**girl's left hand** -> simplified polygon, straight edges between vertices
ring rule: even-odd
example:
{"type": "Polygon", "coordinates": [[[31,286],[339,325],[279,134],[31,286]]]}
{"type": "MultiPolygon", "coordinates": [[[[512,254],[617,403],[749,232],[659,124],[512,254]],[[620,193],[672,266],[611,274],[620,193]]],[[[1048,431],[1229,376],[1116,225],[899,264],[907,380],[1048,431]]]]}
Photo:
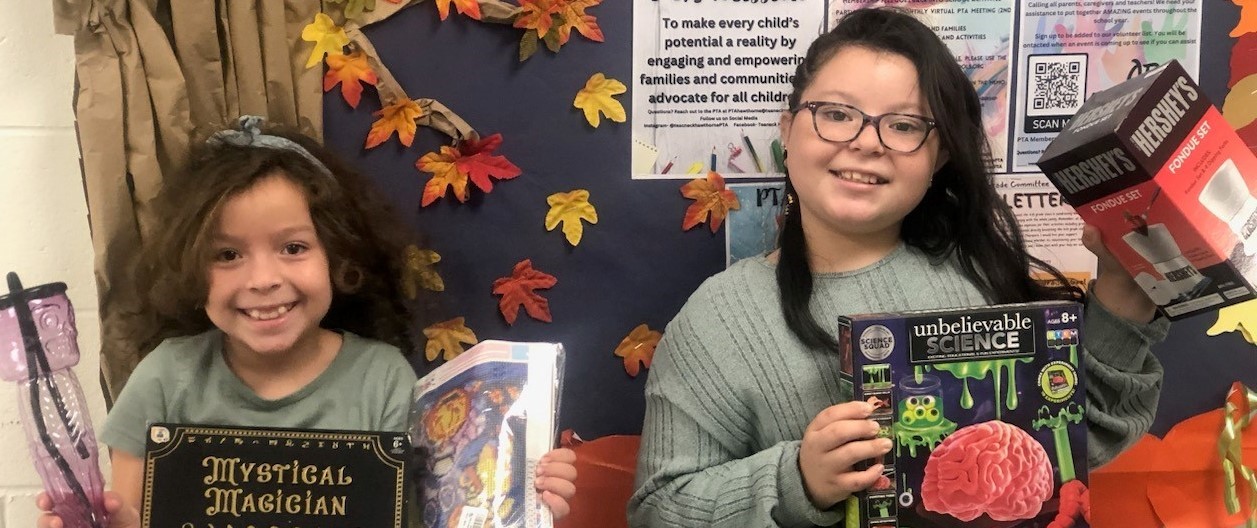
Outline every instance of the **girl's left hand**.
{"type": "Polygon", "coordinates": [[[539,493],[543,502],[550,508],[555,519],[561,519],[571,511],[568,502],[576,493],[575,481],[577,477],[577,471],[574,465],[576,458],[575,452],[570,449],[563,448],[553,450],[542,456],[537,467],[535,485],[536,489],[539,493]]]}
{"type": "Polygon", "coordinates": [[[1156,306],[1104,244],[1099,229],[1090,225],[1084,225],[1081,242],[1084,246],[1098,257],[1098,272],[1096,280],[1092,287],[1091,293],[1112,313],[1128,320],[1138,323],[1146,323],[1152,320],[1156,313],[1156,306]]]}

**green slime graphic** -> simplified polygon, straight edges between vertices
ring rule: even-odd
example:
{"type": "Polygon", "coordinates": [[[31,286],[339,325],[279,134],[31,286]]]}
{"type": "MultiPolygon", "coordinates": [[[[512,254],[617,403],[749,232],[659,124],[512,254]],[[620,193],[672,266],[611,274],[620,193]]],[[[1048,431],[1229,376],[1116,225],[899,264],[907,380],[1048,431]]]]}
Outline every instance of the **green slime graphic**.
{"type": "Polygon", "coordinates": [[[915,457],[918,446],[933,450],[949,435],[956,430],[957,425],[942,414],[942,402],[931,395],[905,397],[898,402],[898,418],[893,430],[896,440],[896,456],[899,456],[902,446],[908,446],[910,456],[915,457]]]}
{"type": "Polygon", "coordinates": [[[1066,405],[1053,417],[1047,405],[1042,406],[1038,411],[1039,418],[1033,421],[1032,426],[1036,431],[1046,427],[1052,431],[1056,455],[1062,484],[1076,478],[1072,450],[1067,431],[1068,422],[1079,424],[1084,416],[1084,409],[1076,403],[1071,401],[1066,405]]]}
{"type": "Polygon", "coordinates": [[[876,499],[871,503],[871,508],[878,511],[878,517],[886,518],[890,515],[889,511],[891,504],[891,499],[876,499]]]}
{"type": "MultiPolygon", "coordinates": [[[[1034,358],[1012,358],[1007,359],[943,363],[924,366],[925,370],[934,369],[946,371],[952,374],[955,378],[964,380],[964,385],[961,402],[962,409],[972,409],[974,401],[969,389],[969,379],[985,379],[989,374],[993,374],[994,392],[996,399],[996,420],[1002,419],[1002,409],[1006,408],[1011,411],[1017,408],[1018,404],[1015,369],[1017,363],[1031,363],[1034,358]],[[1007,377],[1009,381],[1004,405],[999,401],[1001,390],[1001,372],[1004,368],[1008,370],[1007,377]]],[[[922,366],[917,366],[917,375],[919,380],[922,373],[922,366]]]]}

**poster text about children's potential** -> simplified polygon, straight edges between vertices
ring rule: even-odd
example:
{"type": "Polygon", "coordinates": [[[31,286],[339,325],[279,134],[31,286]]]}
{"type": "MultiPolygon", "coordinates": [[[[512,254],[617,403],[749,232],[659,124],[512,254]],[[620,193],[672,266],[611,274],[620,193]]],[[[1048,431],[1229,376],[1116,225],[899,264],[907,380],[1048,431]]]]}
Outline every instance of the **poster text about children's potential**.
{"type": "Polygon", "coordinates": [[[659,0],[634,2],[634,71],[632,83],[634,139],[658,153],[653,166],[633,178],[691,177],[686,168],[716,169],[727,177],[760,177],[773,175],[770,146],[787,103],[795,70],[823,25],[824,3],[816,0],[780,0],[768,2],[659,0]]]}

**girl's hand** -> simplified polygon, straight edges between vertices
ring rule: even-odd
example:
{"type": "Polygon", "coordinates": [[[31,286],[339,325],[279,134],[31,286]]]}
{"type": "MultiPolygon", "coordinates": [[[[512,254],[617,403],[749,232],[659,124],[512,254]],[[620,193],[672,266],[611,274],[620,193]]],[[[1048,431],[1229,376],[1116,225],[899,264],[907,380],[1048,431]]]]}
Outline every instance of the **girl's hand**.
{"type": "MultiPolygon", "coordinates": [[[[110,518],[109,528],[140,528],[141,524],[137,508],[130,506],[125,506],[119,495],[112,491],[105,491],[104,496],[104,506],[110,518]]],[[[63,521],[56,515],[52,513],[53,502],[46,493],[42,492],[36,498],[37,507],[44,512],[37,520],[37,528],[64,528],[63,521]]]]}
{"type": "Polygon", "coordinates": [[[556,520],[566,516],[571,511],[568,502],[576,493],[575,481],[577,477],[577,471],[574,465],[576,458],[575,452],[570,449],[563,448],[553,450],[542,456],[537,468],[535,486],[540,495],[542,500],[550,509],[556,520]]]}
{"type": "Polygon", "coordinates": [[[1086,248],[1096,255],[1098,262],[1098,275],[1091,292],[1110,312],[1123,318],[1138,323],[1146,323],[1152,320],[1156,313],[1156,306],[1153,302],[1106,247],[1102,240],[1100,230],[1090,225],[1084,225],[1081,241],[1086,248]]]}
{"type": "Polygon", "coordinates": [[[856,492],[866,489],[882,476],[883,464],[875,464],[861,472],[852,468],[857,462],[878,457],[887,453],[893,444],[889,438],[875,438],[879,430],[877,423],[868,419],[874,407],[869,402],[858,401],[831,406],[818,413],[806,429],[801,443],[798,461],[805,489],[813,505],[820,510],[827,510],[856,492]]]}

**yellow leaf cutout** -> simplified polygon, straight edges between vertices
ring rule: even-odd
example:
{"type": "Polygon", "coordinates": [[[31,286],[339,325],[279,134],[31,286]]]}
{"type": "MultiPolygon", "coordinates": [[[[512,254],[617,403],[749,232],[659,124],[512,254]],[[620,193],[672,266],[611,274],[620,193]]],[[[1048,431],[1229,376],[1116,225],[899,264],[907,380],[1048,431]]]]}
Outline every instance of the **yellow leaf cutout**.
{"type": "MultiPolygon", "coordinates": [[[[1247,76],[1234,84],[1224,99],[1221,109],[1223,116],[1231,127],[1238,130],[1246,127],[1257,120],[1257,73],[1247,76]]],[[[1257,6],[1253,9],[1257,12],[1257,6]]]]}
{"type": "Polygon", "coordinates": [[[464,351],[460,343],[471,345],[477,344],[478,340],[473,331],[464,325],[465,317],[458,317],[449,320],[431,325],[422,331],[428,340],[425,349],[425,356],[428,362],[435,361],[438,356],[442,356],[446,360],[451,360],[464,351]]]}
{"type": "Polygon", "coordinates": [[[617,80],[605,77],[603,73],[596,73],[587,82],[584,88],[579,91],[574,100],[574,106],[583,110],[586,119],[595,129],[600,123],[600,112],[609,119],[616,122],[625,122],[627,118],[625,110],[619,101],[615,100],[612,96],[626,92],[627,88],[624,84],[617,80]]]}
{"type": "Polygon", "coordinates": [[[402,284],[405,295],[410,299],[416,299],[419,288],[439,292],[444,290],[443,280],[434,268],[434,264],[442,259],[440,255],[433,250],[422,250],[414,245],[408,245],[405,250],[405,265],[402,284]]]}
{"type": "Polygon", "coordinates": [[[343,29],[335,24],[330,17],[323,13],[318,13],[311,24],[305,26],[302,31],[301,36],[303,40],[316,43],[305,67],[310,68],[322,61],[325,53],[341,54],[344,48],[350,41],[343,29]]]}
{"type": "Polygon", "coordinates": [[[582,189],[577,189],[569,192],[561,192],[550,195],[547,199],[550,208],[545,217],[545,227],[547,231],[553,231],[559,223],[563,223],[562,230],[567,240],[573,247],[580,243],[583,233],[583,226],[581,219],[595,225],[598,221],[596,209],[589,201],[589,191],[582,189]]]}
{"type": "Polygon", "coordinates": [[[1240,331],[1245,340],[1252,344],[1257,345],[1257,299],[1218,309],[1218,318],[1215,324],[1205,332],[1210,336],[1215,336],[1225,332],[1240,331]]]}
{"type": "Polygon", "coordinates": [[[660,332],[650,330],[646,324],[640,324],[631,331],[629,335],[624,338],[614,351],[615,355],[622,358],[625,370],[630,376],[635,377],[639,374],[641,367],[649,368],[653,359],[654,352],[662,336],[660,332]]]}

